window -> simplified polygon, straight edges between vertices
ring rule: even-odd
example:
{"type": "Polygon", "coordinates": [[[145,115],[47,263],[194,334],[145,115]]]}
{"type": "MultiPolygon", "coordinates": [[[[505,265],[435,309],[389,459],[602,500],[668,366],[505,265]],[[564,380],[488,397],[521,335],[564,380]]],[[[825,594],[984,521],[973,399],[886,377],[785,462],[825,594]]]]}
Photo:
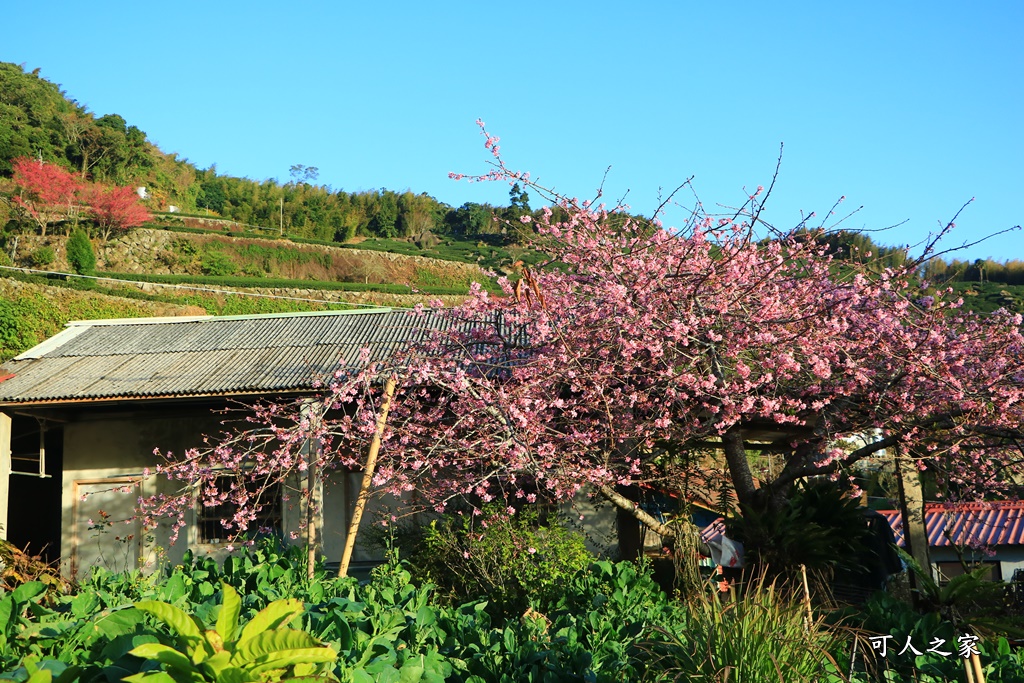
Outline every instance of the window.
{"type": "MultiPolygon", "coordinates": [[[[960,562],[937,562],[936,564],[939,574],[940,582],[944,584],[953,578],[965,573],[963,567],[960,562]]],[[[987,567],[989,571],[981,576],[983,580],[994,581],[1002,581],[1000,561],[984,561],[976,563],[969,563],[971,570],[976,569],[981,566],[987,567]]]]}
{"type": "MultiPolygon", "coordinates": [[[[280,535],[282,530],[281,495],[281,483],[262,484],[258,482],[246,481],[246,487],[251,496],[258,496],[260,508],[244,535],[251,538],[261,535],[272,534],[280,535]]],[[[227,529],[221,520],[233,518],[238,506],[229,501],[213,506],[206,506],[199,502],[196,516],[198,529],[197,542],[203,544],[214,544],[226,542],[228,537],[236,532],[235,528],[227,529]]],[[[238,480],[232,476],[224,476],[217,480],[218,491],[228,491],[238,480]]]]}

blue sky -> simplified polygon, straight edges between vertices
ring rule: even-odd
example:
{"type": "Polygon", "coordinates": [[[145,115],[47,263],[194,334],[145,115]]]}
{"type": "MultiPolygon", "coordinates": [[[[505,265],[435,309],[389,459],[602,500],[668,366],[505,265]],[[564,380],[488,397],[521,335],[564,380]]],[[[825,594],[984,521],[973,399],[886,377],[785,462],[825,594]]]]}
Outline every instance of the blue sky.
{"type": "MultiPolygon", "coordinates": [[[[225,174],[286,180],[292,163],[319,167],[319,182],[350,191],[380,188],[426,192],[454,206],[470,200],[506,203],[508,186],[450,181],[447,172],[483,173],[489,159],[474,123],[479,116],[498,137],[508,164],[571,196],[591,197],[609,166],[604,198],[626,197],[633,210],[648,213],[658,204],[659,187],[666,191],[691,176],[704,207],[742,203],[747,190],[769,184],[781,143],[786,144],[781,172],[765,216],[780,228],[799,223],[801,211],[825,214],[840,195],[846,211],[864,207],[843,224],[853,230],[902,226],[874,236],[884,244],[917,243],[973,197],[947,247],[1024,223],[1020,193],[1024,185],[1024,52],[1020,48],[1024,2],[909,2],[892,3],[526,2],[515,3],[79,2],[16,3],[6,9],[0,59],[38,69],[95,114],[119,113],[163,148],[225,174]]],[[[1024,231],[993,238],[960,257],[1024,258],[1024,231]]],[[[674,208],[665,223],[679,223],[685,209],[674,208]]]]}

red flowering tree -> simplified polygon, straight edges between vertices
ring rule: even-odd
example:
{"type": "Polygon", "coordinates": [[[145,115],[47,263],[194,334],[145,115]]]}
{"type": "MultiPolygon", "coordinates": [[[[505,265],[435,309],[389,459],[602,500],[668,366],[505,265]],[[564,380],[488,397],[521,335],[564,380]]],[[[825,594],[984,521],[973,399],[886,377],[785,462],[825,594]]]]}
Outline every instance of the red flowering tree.
{"type": "Polygon", "coordinates": [[[151,219],[149,211],[142,205],[138,196],[132,187],[109,186],[94,184],[89,187],[86,195],[89,213],[96,223],[103,240],[108,240],[112,234],[124,232],[142,225],[151,219]]]}
{"type": "Polygon", "coordinates": [[[47,228],[53,223],[73,217],[77,217],[78,195],[82,187],[79,177],[59,165],[26,157],[21,157],[12,160],[13,180],[21,192],[12,199],[14,203],[22,209],[26,215],[39,225],[42,235],[46,236],[47,228]]]}
{"type": "MultiPolygon", "coordinates": [[[[844,476],[859,461],[885,449],[904,449],[941,474],[951,494],[965,499],[1010,486],[1021,468],[1019,443],[1024,416],[1024,340],[1021,316],[1001,311],[985,317],[960,311],[960,301],[914,281],[914,263],[895,269],[837,262],[811,231],[774,232],[770,239],[755,239],[764,192],[759,188],[735,214],[718,218],[696,211],[685,225],[673,229],[573,199],[557,198],[560,210],[532,220],[538,248],[550,255],[553,267],[524,272],[518,281],[501,280],[505,296],[495,297],[477,287],[467,304],[431,313],[428,327],[446,329],[360,378],[359,392],[341,371],[320,405],[344,409],[345,417],[323,424],[316,435],[325,464],[351,461],[372,435],[382,388],[372,377],[399,376],[374,484],[397,495],[414,489],[439,512],[456,496],[476,501],[566,499],[589,487],[662,534],[674,533],[621,494],[620,486],[652,483],[677,489],[700,471],[685,453],[710,448],[723,453],[729,482],[742,504],[778,507],[797,480],[816,475],[844,476]],[[748,454],[770,452],[779,466],[770,472],[756,471],[748,454]],[[864,444],[851,451],[845,444],[852,436],[864,444]]],[[[194,452],[188,484],[202,483],[203,458],[215,453],[222,463],[258,462],[276,472],[295,467],[295,457],[269,443],[254,453],[239,434],[218,442],[206,456],[194,452]]],[[[486,136],[496,169],[475,179],[502,180],[543,192],[526,174],[509,170],[501,161],[494,137],[486,136]]]]}

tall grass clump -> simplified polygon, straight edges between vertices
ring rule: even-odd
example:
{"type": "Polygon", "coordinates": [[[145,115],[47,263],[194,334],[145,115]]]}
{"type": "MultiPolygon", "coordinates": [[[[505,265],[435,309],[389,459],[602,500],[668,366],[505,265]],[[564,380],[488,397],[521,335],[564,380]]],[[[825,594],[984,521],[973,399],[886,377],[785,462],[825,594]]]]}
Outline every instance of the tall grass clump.
{"type": "Polygon", "coordinates": [[[731,602],[717,593],[706,596],[697,596],[688,603],[686,632],[661,633],[663,642],[649,646],[656,681],[695,681],[719,683],[819,683],[823,681],[845,681],[828,650],[838,644],[839,636],[831,630],[821,617],[812,617],[804,605],[774,583],[754,581],[742,597],[731,602]]]}

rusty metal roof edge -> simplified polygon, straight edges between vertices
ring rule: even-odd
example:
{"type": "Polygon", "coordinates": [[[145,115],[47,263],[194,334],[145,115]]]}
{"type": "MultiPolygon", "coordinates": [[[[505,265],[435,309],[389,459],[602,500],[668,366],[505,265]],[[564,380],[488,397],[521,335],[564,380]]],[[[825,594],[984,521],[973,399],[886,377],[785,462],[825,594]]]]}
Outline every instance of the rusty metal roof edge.
{"type": "Polygon", "coordinates": [[[228,390],[209,392],[150,394],[124,394],[115,396],[67,398],[20,401],[6,401],[0,402],[0,410],[5,408],[18,409],[29,407],[58,407],[88,404],[127,402],[138,403],[152,401],[162,401],[178,399],[229,398],[239,396],[266,396],[284,394],[294,394],[298,395],[316,393],[316,389],[310,386],[286,387],[272,389],[228,390]]]}

